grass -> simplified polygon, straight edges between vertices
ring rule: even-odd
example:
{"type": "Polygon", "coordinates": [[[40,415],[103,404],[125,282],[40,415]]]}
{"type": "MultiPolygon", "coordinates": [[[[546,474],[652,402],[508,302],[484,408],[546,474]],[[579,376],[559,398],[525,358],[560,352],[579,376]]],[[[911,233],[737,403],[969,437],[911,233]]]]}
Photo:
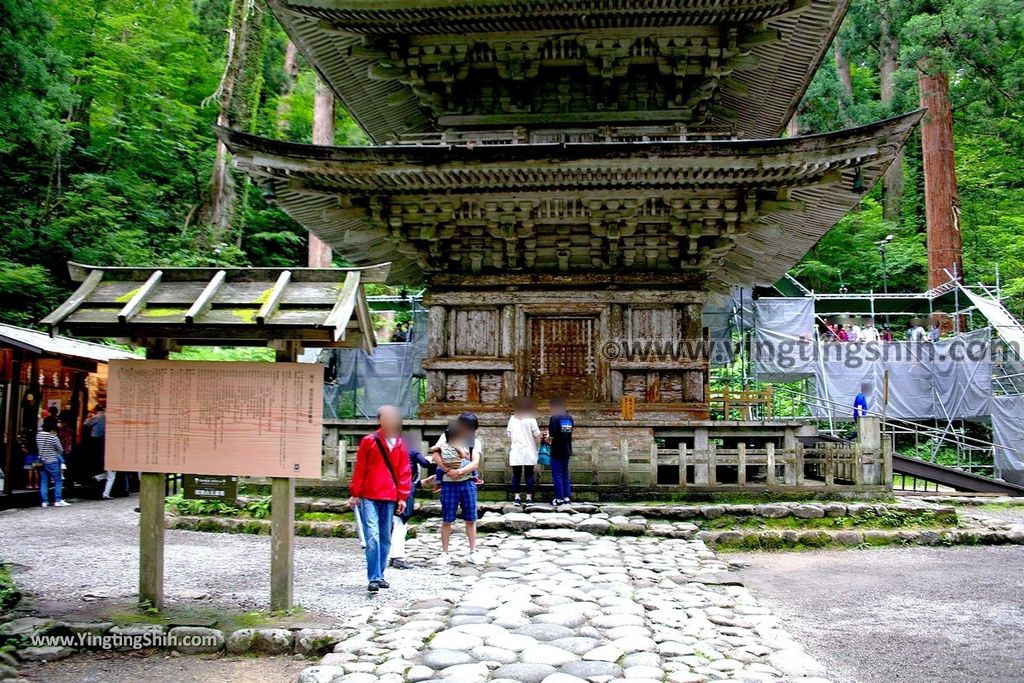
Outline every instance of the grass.
{"type": "Polygon", "coordinates": [[[801,530],[819,528],[824,529],[839,529],[843,528],[862,529],[894,529],[945,528],[958,525],[958,519],[955,513],[947,513],[937,514],[932,511],[913,512],[894,509],[886,509],[880,513],[867,509],[861,514],[854,516],[828,517],[805,519],[789,516],[781,518],[765,518],[753,516],[743,516],[725,515],[712,519],[693,519],[702,529],[719,530],[742,528],[785,529],[801,530]]]}
{"type": "Polygon", "coordinates": [[[341,513],[327,512],[304,512],[296,514],[296,521],[303,521],[330,522],[355,522],[354,513],[350,512],[341,513]]]}
{"type": "Polygon", "coordinates": [[[239,517],[255,519],[267,519],[270,515],[270,496],[256,499],[240,504],[211,500],[187,499],[180,495],[176,495],[166,499],[165,508],[170,512],[181,515],[192,516],[208,516],[239,517]]]}
{"type": "Polygon", "coordinates": [[[890,538],[872,538],[857,546],[849,546],[833,541],[826,533],[815,537],[805,537],[798,541],[788,541],[780,535],[763,535],[747,536],[734,541],[729,540],[716,542],[713,547],[715,551],[724,553],[733,552],[755,551],[782,552],[802,552],[818,550],[825,548],[844,549],[865,549],[869,547],[895,546],[908,545],[908,541],[896,537],[890,538]]]}
{"type": "Polygon", "coordinates": [[[973,505],[963,506],[965,507],[978,510],[992,510],[994,511],[1012,509],[1021,509],[1024,505],[1024,498],[1019,502],[1010,502],[986,503],[979,505],[973,505]]]}
{"type": "Polygon", "coordinates": [[[300,605],[289,610],[280,612],[253,611],[242,613],[225,612],[208,606],[173,606],[159,612],[141,607],[137,610],[128,610],[105,615],[107,620],[119,626],[131,624],[143,624],[160,625],[170,627],[182,625],[201,625],[229,632],[245,628],[258,628],[278,625],[290,618],[302,615],[304,610],[300,605]]]}
{"type": "Polygon", "coordinates": [[[10,565],[6,564],[0,564],[0,613],[3,613],[15,607],[20,601],[22,596],[13,579],[10,565]]]}

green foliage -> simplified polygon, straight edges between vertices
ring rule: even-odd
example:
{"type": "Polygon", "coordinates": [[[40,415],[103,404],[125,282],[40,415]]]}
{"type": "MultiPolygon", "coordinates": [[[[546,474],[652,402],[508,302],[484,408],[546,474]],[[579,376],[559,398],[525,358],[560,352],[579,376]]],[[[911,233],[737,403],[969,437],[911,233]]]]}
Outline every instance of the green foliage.
{"type": "MultiPolygon", "coordinates": [[[[304,265],[307,233],[278,209],[267,204],[258,188],[242,183],[241,234],[225,240],[200,218],[208,201],[216,144],[211,128],[218,115],[217,87],[224,68],[226,38],[233,2],[227,0],[0,0],[0,189],[0,321],[30,325],[54,308],[70,290],[66,260],[108,265],[207,266],[245,264],[260,266],[304,265]]],[[[253,3],[255,39],[267,48],[253,51],[256,75],[235,101],[236,109],[255,112],[248,127],[275,136],[309,142],[311,131],[314,74],[304,62],[293,89],[281,66],[287,38],[263,3],[253,3]],[[278,125],[276,105],[280,96],[294,100],[286,125],[278,125]]],[[[355,144],[364,143],[350,117],[338,111],[338,142],[355,144]]]]}
{"type": "Polygon", "coordinates": [[[274,350],[266,347],[183,347],[180,351],[170,353],[171,360],[226,361],[272,362],[276,359],[274,350]]]}
{"type": "Polygon", "coordinates": [[[12,577],[10,565],[4,564],[0,564],[0,615],[15,607],[20,601],[22,596],[12,577]]]}
{"type": "MultiPolygon", "coordinates": [[[[841,98],[834,56],[830,51],[799,106],[799,128],[802,133],[824,132],[919,108],[917,78],[920,68],[950,74],[950,95],[953,105],[965,272],[967,280],[994,284],[997,263],[1006,295],[1024,294],[1024,166],[1024,16],[1015,0],[854,0],[837,39],[850,64],[853,99],[841,98]],[[899,68],[895,74],[893,103],[888,109],[881,102],[879,69],[882,17],[887,17],[899,44],[899,68]]],[[[794,270],[794,276],[817,291],[882,289],[881,263],[874,241],[892,233],[895,237],[886,254],[889,291],[920,291],[927,286],[923,193],[919,141],[911,139],[905,154],[903,210],[899,220],[887,221],[882,218],[878,188],[869,194],[861,208],[841,221],[794,270]]],[[[1021,312],[1019,299],[1011,305],[1021,312]]]]}
{"type": "Polygon", "coordinates": [[[168,497],[165,504],[168,511],[181,515],[190,516],[246,517],[253,519],[265,519],[270,516],[271,500],[269,496],[250,500],[241,505],[214,500],[187,499],[179,495],[168,497]]]}

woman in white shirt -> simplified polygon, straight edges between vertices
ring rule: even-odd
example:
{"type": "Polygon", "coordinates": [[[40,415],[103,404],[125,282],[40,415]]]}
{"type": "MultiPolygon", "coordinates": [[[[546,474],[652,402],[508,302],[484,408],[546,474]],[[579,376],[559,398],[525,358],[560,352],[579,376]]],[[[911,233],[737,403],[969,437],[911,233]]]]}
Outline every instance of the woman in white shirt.
{"type": "Polygon", "coordinates": [[[514,412],[508,421],[507,432],[510,442],[509,462],[512,468],[512,482],[511,487],[515,503],[521,503],[520,492],[520,480],[525,476],[525,501],[532,502],[535,483],[535,469],[538,459],[538,445],[540,441],[540,430],[534,414],[534,404],[530,398],[517,399],[514,412]]]}

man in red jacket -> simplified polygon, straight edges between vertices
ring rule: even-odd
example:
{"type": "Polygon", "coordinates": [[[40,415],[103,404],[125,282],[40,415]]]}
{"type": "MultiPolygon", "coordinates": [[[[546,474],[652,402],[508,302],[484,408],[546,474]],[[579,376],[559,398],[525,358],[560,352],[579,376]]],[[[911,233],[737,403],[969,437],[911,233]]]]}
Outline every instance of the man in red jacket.
{"type": "Polygon", "coordinates": [[[411,489],[411,473],[409,456],[401,439],[401,417],[397,407],[386,405],[378,410],[379,430],[362,438],[358,449],[350,487],[350,505],[358,514],[366,544],[365,552],[367,561],[368,591],[375,594],[379,589],[391,587],[383,578],[390,550],[393,516],[403,512],[411,489]]]}

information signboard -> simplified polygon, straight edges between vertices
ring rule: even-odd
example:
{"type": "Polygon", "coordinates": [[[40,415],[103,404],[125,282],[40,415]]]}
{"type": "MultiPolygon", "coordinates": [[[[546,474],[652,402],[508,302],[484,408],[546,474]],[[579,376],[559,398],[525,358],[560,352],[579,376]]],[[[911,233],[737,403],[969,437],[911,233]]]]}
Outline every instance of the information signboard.
{"type": "Polygon", "coordinates": [[[112,360],[109,370],[105,461],[108,469],[130,471],[211,475],[317,478],[321,475],[322,371],[320,365],[291,363],[158,361],[151,360],[112,360]]]}

